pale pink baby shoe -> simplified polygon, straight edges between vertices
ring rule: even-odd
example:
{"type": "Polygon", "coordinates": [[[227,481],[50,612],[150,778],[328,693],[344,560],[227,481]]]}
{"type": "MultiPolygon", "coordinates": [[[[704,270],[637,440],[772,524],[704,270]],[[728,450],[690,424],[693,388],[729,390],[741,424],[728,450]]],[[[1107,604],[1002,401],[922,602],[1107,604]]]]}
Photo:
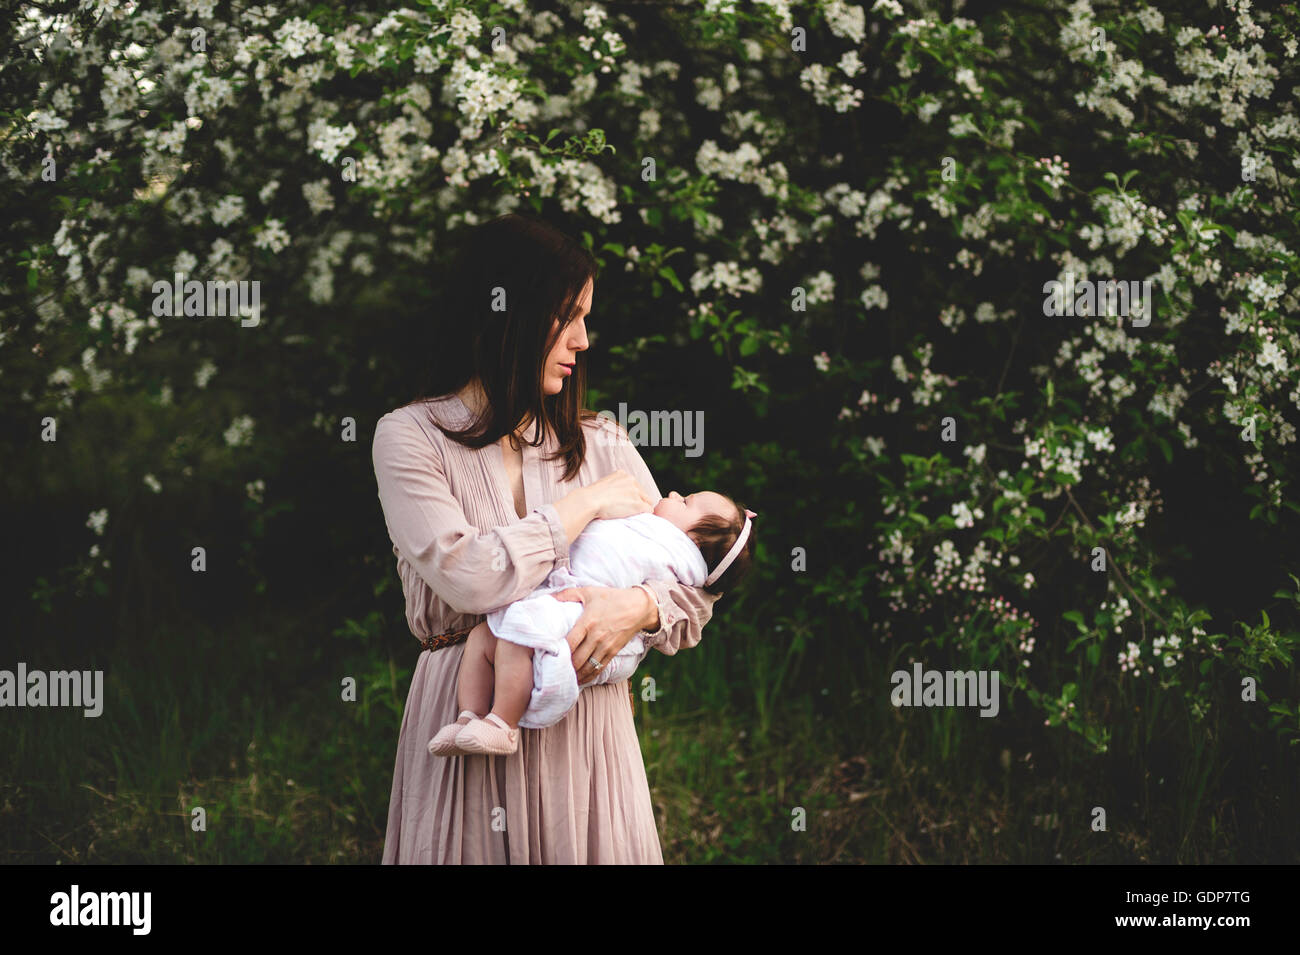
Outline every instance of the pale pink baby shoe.
{"type": "Polygon", "coordinates": [[[485,719],[474,719],[464,726],[455,739],[455,745],[463,752],[473,754],[508,755],[515,752],[518,746],[518,730],[509,728],[507,723],[491,712],[485,719]]]}
{"type": "MultiPolygon", "coordinates": [[[[457,736],[468,724],[453,722],[443,727],[430,741],[427,749],[432,756],[446,756],[467,755],[468,751],[462,749],[457,746],[455,741],[457,736]]],[[[477,715],[471,711],[465,710],[460,713],[457,720],[468,717],[471,722],[478,719],[477,715]]]]}

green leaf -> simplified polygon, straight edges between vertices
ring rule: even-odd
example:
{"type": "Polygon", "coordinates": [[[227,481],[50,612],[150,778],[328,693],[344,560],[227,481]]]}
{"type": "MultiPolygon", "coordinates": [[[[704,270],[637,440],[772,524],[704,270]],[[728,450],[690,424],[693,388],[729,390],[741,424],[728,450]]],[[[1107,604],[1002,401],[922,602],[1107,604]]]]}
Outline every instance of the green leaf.
{"type": "MultiPolygon", "coordinates": [[[[679,292],[684,291],[684,287],[676,275],[674,270],[670,266],[664,265],[658,270],[658,274],[668,280],[675,290],[679,292]]],[[[758,350],[756,344],[753,350],[758,350]]],[[[752,351],[747,353],[741,352],[745,354],[752,354],[752,351]]]]}

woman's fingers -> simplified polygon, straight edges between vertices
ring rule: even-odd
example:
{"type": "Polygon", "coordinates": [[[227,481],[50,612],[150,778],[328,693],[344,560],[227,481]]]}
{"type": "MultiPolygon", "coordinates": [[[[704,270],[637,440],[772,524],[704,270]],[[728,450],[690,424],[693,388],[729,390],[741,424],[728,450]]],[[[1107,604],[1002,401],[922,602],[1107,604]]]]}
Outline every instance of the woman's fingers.
{"type": "Polygon", "coordinates": [[[652,509],[657,502],[636,480],[629,475],[629,480],[632,486],[641,500],[652,509]]]}
{"type": "Polygon", "coordinates": [[[587,628],[582,639],[575,647],[572,658],[580,683],[593,678],[600,671],[590,663],[593,659],[603,665],[608,663],[607,656],[612,656],[607,638],[599,635],[597,631],[587,628]]]}
{"type": "Polygon", "coordinates": [[[619,518],[652,511],[658,501],[645,491],[637,480],[625,471],[619,470],[601,480],[610,480],[607,493],[602,494],[603,502],[598,514],[600,518],[619,518]]]}
{"type": "Polygon", "coordinates": [[[588,631],[573,650],[572,659],[573,665],[578,677],[578,683],[586,682],[595,672],[595,668],[588,664],[592,658],[595,647],[595,641],[588,631]]]}
{"type": "Polygon", "coordinates": [[[555,599],[566,602],[579,602],[584,604],[584,609],[566,636],[566,641],[571,650],[573,666],[579,677],[579,683],[583,682],[582,668],[591,655],[583,656],[584,648],[594,643],[589,637],[590,619],[585,607],[587,597],[586,588],[570,587],[550,594],[555,599]]]}
{"type": "Polygon", "coordinates": [[[636,632],[635,615],[630,615],[625,600],[645,602],[639,593],[630,597],[615,589],[596,587],[572,587],[552,594],[557,600],[580,601],[585,605],[582,612],[565,638],[572,652],[571,659],[580,684],[591,679],[598,673],[598,668],[588,665],[593,658],[601,664],[600,670],[622,649],[636,632]]]}
{"type": "Polygon", "coordinates": [[[584,604],[584,609],[566,636],[566,640],[571,650],[573,666],[578,675],[578,683],[583,682],[596,672],[586,664],[594,654],[596,642],[590,631],[590,617],[586,608],[588,597],[587,588],[571,587],[551,594],[557,600],[568,602],[580,602],[584,604]]]}
{"type": "Polygon", "coordinates": [[[589,624],[588,619],[585,614],[577,619],[573,627],[566,636],[566,640],[576,660],[579,648],[587,638],[589,630],[589,624]]]}
{"type": "Polygon", "coordinates": [[[579,674],[579,682],[593,679],[611,660],[616,653],[612,631],[602,631],[588,630],[585,638],[574,654],[575,661],[580,661],[582,669],[579,674]],[[598,668],[590,664],[593,659],[602,665],[598,668]]]}

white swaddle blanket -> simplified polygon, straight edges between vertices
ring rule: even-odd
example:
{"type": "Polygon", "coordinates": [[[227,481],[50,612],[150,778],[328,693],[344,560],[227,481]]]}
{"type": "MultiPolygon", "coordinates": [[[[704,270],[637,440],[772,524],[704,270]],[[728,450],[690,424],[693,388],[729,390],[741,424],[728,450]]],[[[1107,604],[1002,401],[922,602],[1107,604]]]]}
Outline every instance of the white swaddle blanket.
{"type": "MultiPolygon", "coordinates": [[[[555,600],[550,593],[577,586],[631,587],[650,579],[672,577],[689,586],[702,586],[709,572],[703,556],[691,537],[671,522],[650,512],[625,518],[592,520],[571,545],[568,568],[556,568],[530,596],[487,614],[488,624],[494,636],[533,649],[534,684],[530,702],[518,725],[536,729],[558,723],[577,701],[579,688],[566,637],[583,610],[582,603],[555,600]]],[[[649,652],[640,637],[634,637],[587,685],[612,682],[628,678],[649,652]]]]}

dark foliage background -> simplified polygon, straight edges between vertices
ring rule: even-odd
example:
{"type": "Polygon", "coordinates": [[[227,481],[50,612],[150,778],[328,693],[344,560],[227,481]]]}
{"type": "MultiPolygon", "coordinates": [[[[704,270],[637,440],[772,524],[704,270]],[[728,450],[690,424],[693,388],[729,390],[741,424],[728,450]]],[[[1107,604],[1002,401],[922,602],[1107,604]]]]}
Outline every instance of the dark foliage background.
{"type": "Polygon", "coordinates": [[[1251,16],[1205,13],[1201,4],[1165,4],[1158,29],[1139,10],[1103,3],[865,7],[860,37],[847,4],[792,4],[789,23],[760,6],[609,3],[602,23],[583,21],[588,4],[287,4],[265,23],[240,4],[188,4],[142,16],[103,4],[19,4],[5,22],[2,512],[10,566],[0,579],[5,608],[2,667],[105,670],[106,711],[98,720],[73,710],[0,711],[0,858],[8,862],[377,862],[381,850],[395,742],[416,650],[376,494],[369,447],[376,419],[425,387],[441,324],[457,318],[438,307],[457,230],[511,207],[539,213],[583,239],[603,262],[588,327],[592,408],[705,411],[705,454],[687,459],[680,448],[641,449],[662,491],[715,487],[760,512],[759,561],[745,593],[723,599],[699,646],[641,671],[655,678],[656,700],[637,700],[637,718],[667,859],[673,862],[1163,862],[1295,861],[1300,689],[1292,655],[1300,636],[1296,506],[1287,497],[1293,442],[1285,441],[1299,356],[1294,291],[1263,302],[1230,277],[1235,269],[1287,285],[1296,274],[1294,138],[1259,131],[1294,112],[1294,5],[1256,13],[1278,75],[1274,95],[1250,98],[1245,146],[1208,100],[1183,108],[1157,87],[1114,95],[1135,112],[1132,127],[1075,101],[1139,60],[1144,75],[1216,91],[1240,81],[1183,69],[1179,29],[1220,59],[1248,48],[1251,16]],[[1042,284],[1070,266],[1096,275],[1171,275],[1137,344],[1102,343],[1104,377],[1132,383],[1136,398],[1095,391],[1081,354],[1096,346],[1098,321],[1042,317],[1042,284]],[[171,276],[183,252],[197,277],[258,278],[265,308],[258,328],[212,318],[150,318],[150,283],[171,276]],[[928,668],[999,669],[1004,687],[997,720],[959,709],[899,709],[890,704],[890,673],[921,659],[928,668]],[[479,21],[467,43],[494,57],[493,82],[521,85],[468,136],[460,103],[476,65],[440,30],[464,10],[479,21]],[[968,557],[981,541],[1020,563],[989,564],[978,592],[939,580],[927,568],[944,540],[968,557]],[[1113,436],[1114,453],[1089,452],[1077,481],[1059,466],[1042,467],[1023,443],[1089,447],[1093,428],[1113,436]],[[1147,223],[1140,244],[1126,249],[1104,203],[1131,193],[1167,218],[1147,223]],[[1261,362],[1263,332],[1225,333],[1221,307],[1269,325],[1292,362],[1274,375],[1261,362]],[[1138,677],[1119,668],[1127,646],[1147,664],[1159,635],[1180,635],[1186,653],[1178,666],[1138,677]],[[125,61],[155,83],[112,111],[113,69],[125,61]],[[865,69],[840,73],[823,101],[808,69],[856,50],[865,69]],[[1072,33],[1101,26],[1113,61],[1080,53],[1072,33]],[[200,115],[180,152],[157,148],[157,135],[200,115]],[[1069,178],[1054,188],[1034,159],[1065,155],[1069,178]],[[832,277],[834,292],[792,309],[792,292],[832,277]],[[734,295],[715,262],[762,278],[734,295]],[[1276,158],[1245,186],[1241,150],[1276,158]],[[218,78],[234,84],[227,99],[189,108],[218,78]],[[318,123],[355,131],[332,156],[318,123]],[[857,84],[861,104],[835,108],[833,85],[857,84]],[[1139,529],[1114,516],[1135,500],[1150,505],[1139,529]],[[491,26],[502,24],[515,57],[490,53],[491,26]],[[224,196],[244,197],[245,216],[219,223],[224,196]],[[317,208],[302,187],[322,181],[333,207],[317,208]],[[1183,388],[1175,417],[1148,402],[1183,388]],[[951,505],[983,507],[973,526],[961,527],[951,505]],[[301,57],[289,53],[295,35],[324,39],[301,57]],[[421,70],[421,45],[443,51],[436,70],[421,70]],[[227,436],[241,415],[255,421],[248,441],[227,436]],[[358,680],[358,702],[340,702],[340,680],[358,680]],[[194,25],[207,30],[207,53],[191,56],[194,25]],[[1238,234],[1275,237],[1277,248],[1233,242],[1238,234]],[[1092,548],[1105,547],[1112,571],[1090,568],[1092,548]],[[791,49],[791,27],[807,29],[806,55],[791,49]],[[1241,701],[1241,679],[1258,681],[1259,701],[1241,701]],[[44,417],[59,422],[57,442],[40,441],[44,417]],[[1205,39],[1210,22],[1230,21],[1229,37],[1205,39]],[[192,547],[206,548],[207,571],[191,571],[192,547]],[[1107,832],[1092,831],[1092,808],[1106,807],[1107,832]],[[888,304],[873,307],[859,296],[880,285],[888,304]],[[43,156],[54,155],[60,176],[40,179],[43,156]],[[1262,438],[1246,444],[1242,427],[1254,415],[1262,438]],[[339,176],[351,157],[364,170],[358,182],[339,176]],[[319,77],[298,74],[306,62],[331,64],[319,77]]]}

